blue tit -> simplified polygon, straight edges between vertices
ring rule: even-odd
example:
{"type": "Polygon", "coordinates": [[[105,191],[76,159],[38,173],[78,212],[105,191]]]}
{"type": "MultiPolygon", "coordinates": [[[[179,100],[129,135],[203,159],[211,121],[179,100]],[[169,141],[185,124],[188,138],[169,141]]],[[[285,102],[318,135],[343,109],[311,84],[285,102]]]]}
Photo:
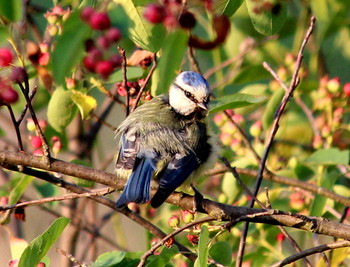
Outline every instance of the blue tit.
{"type": "Polygon", "coordinates": [[[117,133],[121,134],[118,157],[116,161],[116,171],[121,177],[128,178],[126,185],[120,197],[116,203],[117,208],[124,208],[129,202],[142,203],[147,202],[151,199],[151,207],[158,208],[168,197],[173,192],[192,174],[208,161],[212,151],[212,147],[209,141],[205,119],[207,114],[211,91],[207,82],[200,74],[190,71],[186,71],[179,74],[171,85],[168,94],[158,96],[140,106],[125,119],[118,128],[117,133]],[[155,195],[151,198],[151,188],[157,188],[155,195]]]}

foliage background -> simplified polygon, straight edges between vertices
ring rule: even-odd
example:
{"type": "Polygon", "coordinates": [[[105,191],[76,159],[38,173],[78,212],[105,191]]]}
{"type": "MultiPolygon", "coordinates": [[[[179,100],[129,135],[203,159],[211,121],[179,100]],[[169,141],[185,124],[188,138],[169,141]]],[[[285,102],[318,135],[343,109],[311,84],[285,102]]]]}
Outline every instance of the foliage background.
{"type": "MultiPolygon", "coordinates": [[[[349,197],[349,146],[350,142],[349,109],[349,96],[342,91],[344,85],[350,82],[350,28],[349,24],[350,4],[348,0],[272,1],[223,1],[214,1],[214,12],[207,12],[200,1],[186,1],[187,8],[196,15],[197,25],[191,32],[200,39],[215,40],[215,32],[212,28],[212,15],[224,13],[230,20],[230,31],[222,46],[209,50],[195,49],[195,57],[202,72],[212,86],[217,103],[209,117],[211,128],[220,141],[221,153],[230,160],[231,164],[240,168],[257,170],[258,164],[238,133],[222,111],[240,105],[238,96],[249,94],[240,108],[229,114],[247,134],[254,149],[261,155],[273,120],[273,115],[281,100],[283,90],[261,63],[267,61],[286,84],[290,81],[296,55],[313,14],[317,20],[315,31],[305,51],[303,64],[300,73],[301,81],[283,117],[267,165],[274,173],[327,188],[342,196],[349,197]],[[256,8],[266,2],[279,9],[256,12],[256,8]],[[300,103],[304,103],[313,116],[311,123],[300,103]],[[334,113],[338,110],[340,118],[334,113]]],[[[106,96],[102,86],[115,93],[115,83],[123,81],[122,68],[117,69],[106,81],[97,75],[81,71],[85,39],[99,35],[80,20],[79,9],[89,5],[108,12],[113,25],[122,31],[123,39],[117,44],[126,51],[126,57],[130,58],[137,45],[144,49],[158,54],[157,66],[146,88],[154,95],[165,92],[178,70],[194,69],[188,54],[188,32],[181,30],[167,32],[163,26],[150,24],[143,18],[143,10],[150,1],[117,0],[113,1],[2,1],[0,5],[1,22],[0,35],[1,47],[13,47],[10,43],[15,44],[28,72],[31,88],[38,87],[32,104],[38,117],[49,122],[45,135],[48,141],[53,136],[59,136],[64,145],[56,157],[113,173],[113,156],[117,147],[113,131],[105,125],[91,141],[87,137],[97,119],[89,112],[99,115],[105,110],[106,96]],[[62,33],[49,36],[50,24],[44,14],[56,5],[71,8],[72,12],[67,20],[61,23],[62,33]],[[49,65],[38,67],[29,60],[28,40],[37,44],[49,39],[49,65]],[[81,96],[74,103],[68,92],[65,77],[79,76],[75,94],[81,96]]],[[[81,261],[92,262],[102,253],[119,249],[100,238],[93,238],[85,229],[97,230],[120,246],[131,251],[146,251],[152,239],[151,235],[141,227],[111,210],[86,199],[50,203],[25,209],[26,221],[22,222],[10,217],[11,221],[1,228],[1,245],[7,252],[1,254],[1,263],[16,257],[8,251],[10,246],[15,252],[39,235],[59,216],[69,217],[78,228],[68,226],[55,246],[63,249],[81,261]]],[[[340,220],[344,205],[306,191],[264,180],[263,187],[268,187],[273,208],[336,220],[340,220]]],[[[259,266],[263,262],[269,265],[294,253],[288,242],[277,240],[278,230],[273,226],[256,224],[251,226],[248,236],[248,245],[245,259],[247,266],[259,266]]],[[[5,197],[18,192],[19,180],[23,182],[21,201],[63,195],[66,191],[45,182],[14,172],[8,172],[5,168],[1,170],[1,195],[5,197]]],[[[210,178],[199,178],[198,188],[206,197],[224,203],[242,206],[247,205],[248,198],[229,172],[214,175],[212,171],[210,178]]],[[[225,265],[234,264],[241,228],[237,227],[214,238],[213,233],[211,258],[216,258],[216,245],[220,255],[228,255],[225,265]]],[[[139,207],[140,214],[168,233],[172,231],[167,222],[169,217],[180,212],[177,207],[166,204],[156,211],[144,206],[139,207]]],[[[16,138],[7,109],[2,105],[0,112],[1,150],[18,150],[16,138]]],[[[315,237],[303,231],[290,229],[289,231],[303,249],[334,240],[330,237],[315,237]]],[[[116,127],[125,117],[125,112],[121,105],[115,105],[104,120],[116,127]]],[[[136,64],[127,68],[128,80],[133,81],[146,77],[152,67],[142,68],[136,64]]],[[[52,249],[48,253],[52,266],[69,266],[68,259],[52,249]]],[[[33,153],[30,143],[30,133],[23,122],[20,128],[26,152],[33,153]]],[[[26,103],[22,96],[12,107],[18,119],[26,103]]],[[[334,253],[332,259],[334,265],[349,262],[342,253],[334,253]]],[[[168,252],[173,264],[178,265],[185,260],[173,251],[168,252]]],[[[243,183],[252,188],[256,177],[242,175],[243,183]]],[[[183,233],[178,239],[189,247],[194,248],[183,233]]],[[[311,259],[315,265],[324,266],[323,261],[317,255],[311,259]]],[[[6,77],[12,68],[2,68],[1,76],[6,77]]],[[[65,177],[71,181],[84,186],[83,181],[65,177]]],[[[110,48],[111,53],[118,54],[117,46],[110,48]]],[[[16,58],[14,65],[21,66],[21,60],[16,58]]],[[[107,197],[116,200],[116,192],[107,197]]],[[[264,192],[258,197],[263,203],[264,192]]]]}

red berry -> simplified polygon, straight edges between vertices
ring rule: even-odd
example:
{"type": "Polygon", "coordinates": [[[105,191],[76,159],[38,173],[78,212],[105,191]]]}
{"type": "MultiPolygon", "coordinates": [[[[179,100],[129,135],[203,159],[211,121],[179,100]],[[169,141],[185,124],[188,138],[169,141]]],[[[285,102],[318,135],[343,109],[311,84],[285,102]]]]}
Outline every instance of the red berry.
{"type": "Polygon", "coordinates": [[[100,61],[102,59],[103,55],[103,54],[100,50],[96,48],[93,48],[89,51],[88,56],[91,57],[94,62],[100,61]]]}
{"type": "Polygon", "coordinates": [[[33,148],[37,149],[42,147],[42,141],[40,137],[38,136],[33,136],[31,139],[31,144],[33,148]]]}
{"type": "Polygon", "coordinates": [[[111,41],[109,40],[107,36],[100,36],[99,38],[98,36],[97,42],[98,46],[104,49],[108,49],[111,45],[111,41]]]}
{"type": "Polygon", "coordinates": [[[33,155],[38,156],[44,156],[43,150],[40,148],[36,149],[33,153],[33,155]]]}
{"type": "Polygon", "coordinates": [[[0,66],[3,67],[8,66],[12,63],[13,57],[12,52],[7,48],[0,48],[0,66]]]}
{"type": "Polygon", "coordinates": [[[178,24],[178,20],[176,16],[172,15],[167,15],[164,20],[163,23],[164,26],[168,28],[173,29],[177,28],[179,23],[178,24]]]}
{"type": "Polygon", "coordinates": [[[149,22],[154,23],[161,23],[164,19],[166,16],[166,12],[164,7],[160,5],[156,4],[149,4],[146,8],[145,7],[144,16],[149,22]]]}
{"type": "Polygon", "coordinates": [[[276,237],[276,239],[278,242],[282,242],[285,238],[285,235],[281,233],[278,233],[276,237]]]}
{"type": "Polygon", "coordinates": [[[114,68],[120,67],[122,63],[123,59],[122,58],[119,54],[113,54],[115,55],[111,56],[110,60],[113,64],[114,68]]]}
{"type": "Polygon", "coordinates": [[[19,97],[17,91],[16,91],[11,87],[8,86],[4,88],[0,91],[0,102],[2,102],[10,104],[17,102],[17,101],[19,97]]]}
{"type": "Polygon", "coordinates": [[[343,91],[346,96],[350,96],[350,82],[348,83],[346,83],[343,87],[343,91]]]}
{"type": "Polygon", "coordinates": [[[107,14],[105,13],[104,13],[97,12],[92,14],[89,20],[89,24],[93,29],[98,30],[105,30],[109,28],[110,28],[111,24],[110,20],[107,14]]]}
{"type": "Polygon", "coordinates": [[[47,66],[49,63],[50,58],[50,54],[48,52],[40,54],[38,64],[39,62],[39,65],[43,66],[47,66]]]}
{"type": "Polygon", "coordinates": [[[116,82],[117,91],[120,96],[126,96],[127,93],[125,88],[121,82],[117,83],[116,82]]]}
{"type": "Polygon", "coordinates": [[[195,26],[196,22],[196,20],[194,16],[191,12],[186,11],[182,13],[179,19],[179,23],[181,27],[187,29],[191,29],[195,26]]]}
{"type": "Polygon", "coordinates": [[[113,63],[109,61],[104,60],[99,62],[98,62],[95,69],[96,73],[100,74],[100,75],[103,79],[107,79],[109,75],[113,72],[114,66],[113,68],[113,63]]]}
{"type": "Polygon", "coordinates": [[[88,55],[83,58],[83,62],[84,66],[90,71],[95,73],[96,65],[102,58],[102,53],[99,49],[95,48],[93,48],[89,51],[88,55]]]}
{"type": "Polygon", "coordinates": [[[28,77],[27,73],[25,69],[21,67],[14,67],[12,70],[10,77],[10,79],[14,82],[19,83],[23,83],[28,77]]]}
{"type": "Polygon", "coordinates": [[[116,42],[120,40],[121,38],[121,33],[119,29],[117,28],[110,28],[106,33],[105,35],[107,39],[111,42],[116,42]]]}
{"type": "Polygon", "coordinates": [[[187,237],[188,240],[191,244],[196,245],[198,244],[199,239],[198,235],[196,235],[188,234],[187,237]]]}
{"type": "Polygon", "coordinates": [[[96,63],[91,57],[87,56],[86,55],[83,59],[83,63],[86,68],[87,69],[91,72],[95,72],[96,63]]]}
{"type": "Polygon", "coordinates": [[[81,20],[88,23],[93,13],[94,15],[95,11],[92,7],[88,6],[86,7],[84,7],[81,11],[80,16],[81,20]]]}

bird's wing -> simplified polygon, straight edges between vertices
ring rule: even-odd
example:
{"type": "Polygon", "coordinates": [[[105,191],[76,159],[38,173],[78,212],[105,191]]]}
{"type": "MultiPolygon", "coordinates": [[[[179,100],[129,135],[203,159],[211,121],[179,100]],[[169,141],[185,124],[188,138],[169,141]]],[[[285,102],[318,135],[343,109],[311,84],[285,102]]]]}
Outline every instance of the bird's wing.
{"type": "Polygon", "coordinates": [[[150,200],[150,185],[152,177],[156,168],[156,157],[145,157],[136,157],[133,171],[129,178],[125,187],[120,197],[116,203],[116,207],[119,208],[125,207],[129,202],[144,203],[150,200]]]}
{"type": "Polygon", "coordinates": [[[118,157],[116,163],[116,169],[128,170],[132,170],[134,166],[136,158],[139,148],[137,140],[136,135],[133,135],[129,136],[125,134],[124,133],[121,137],[119,153],[118,152],[118,157]]]}
{"type": "Polygon", "coordinates": [[[187,154],[176,154],[174,158],[170,162],[167,167],[162,174],[159,183],[159,187],[152,199],[151,202],[152,207],[156,208],[160,206],[168,197],[178,187],[189,177],[192,172],[198,168],[199,162],[197,157],[194,152],[191,152],[187,154]]]}

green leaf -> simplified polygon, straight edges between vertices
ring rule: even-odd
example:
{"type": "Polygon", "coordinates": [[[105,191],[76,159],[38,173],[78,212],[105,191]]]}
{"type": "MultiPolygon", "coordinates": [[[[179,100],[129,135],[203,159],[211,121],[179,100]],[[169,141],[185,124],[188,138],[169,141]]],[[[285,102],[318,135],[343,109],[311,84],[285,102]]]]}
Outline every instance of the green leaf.
{"type": "Polygon", "coordinates": [[[73,119],[77,109],[74,103],[71,98],[72,92],[65,90],[61,88],[57,88],[52,95],[48,105],[47,115],[49,124],[58,132],[62,132],[66,127],[73,119]]]}
{"type": "MultiPolygon", "coordinates": [[[[144,72],[142,68],[138,67],[127,67],[126,72],[128,81],[136,79],[142,77],[143,73],[144,72]]],[[[123,80],[123,71],[120,69],[119,69],[111,75],[110,76],[108,80],[105,82],[108,83],[106,84],[119,82],[123,80]]]]}
{"type": "Polygon", "coordinates": [[[79,12],[74,12],[76,13],[71,14],[63,26],[63,33],[59,36],[56,44],[55,49],[52,54],[52,58],[51,62],[54,80],[55,80],[56,84],[61,85],[65,83],[65,77],[71,76],[71,71],[72,67],[82,59],[84,50],[84,43],[86,39],[90,36],[91,30],[89,26],[81,20],[79,16],[79,12]]]}
{"type": "Polygon", "coordinates": [[[258,96],[246,94],[236,93],[238,94],[234,94],[226,96],[221,97],[211,101],[211,104],[210,113],[213,113],[221,111],[228,109],[232,109],[237,108],[248,106],[254,104],[260,103],[266,99],[266,97],[262,96],[258,96]]]}
{"type": "Polygon", "coordinates": [[[266,106],[265,112],[264,112],[262,120],[264,129],[268,129],[274,120],[276,111],[280,104],[285,92],[284,91],[283,89],[277,89],[269,100],[266,106]]]}
{"type": "Polygon", "coordinates": [[[199,235],[198,252],[198,256],[195,262],[194,266],[197,267],[205,267],[209,264],[207,264],[208,260],[209,250],[208,244],[209,240],[209,231],[207,226],[206,225],[202,225],[201,228],[200,237],[199,235]]]}
{"type": "Polygon", "coordinates": [[[188,35],[185,31],[181,30],[177,30],[168,35],[166,39],[162,48],[162,55],[159,61],[158,67],[152,77],[152,86],[151,91],[152,95],[158,95],[167,92],[171,83],[180,69],[183,58],[187,48],[188,35]]]}
{"type": "Polygon", "coordinates": [[[7,28],[1,25],[0,26],[0,44],[1,44],[6,41],[7,41],[8,37],[9,37],[9,33],[7,28]]]}
{"type": "MultiPolygon", "coordinates": [[[[33,179],[33,177],[29,176],[23,176],[16,184],[16,185],[11,192],[9,196],[9,203],[7,204],[11,205],[16,204],[19,200],[28,186],[30,185],[33,179]]],[[[10,222],[10,216],[13,210],[6,210],[0,214],[0,224],[6,224],[10,222]]]]}
{"type": "Polygon", "coordinates": [[[222,180],[222,186],[221,184],[222,192],[226,195],[227,199],[227,203],[233,203],[233,202],[240,190],[240,188],[237,183],[237,181],[230,172],[226,172],[222,180]]]}
{"type": "Polygon", "coordinates": [[[97,258],[95,262],[90,265],[90,267],[109,267],[119,263],[123,260],[125,256],[125,252],[115,251],[111,252],[108,252],[101,255],[97,258]]]}
{"type": "MultiPolygon", "coordinates": [[[[339,177],[339,172],[336,166],[330,166],[326,167],[318,167],[319,171],[318,175],[321,175],[320,184],[316,184],[318,185],[329,190],[333,190],[333,188],[336,182],[339,177]]],[[[316,195],[313,201],[310,212],[310,215],[315,216],[322,216],[326,210],[325,207],[327,202],[327,198],[323,196],[317,195],[316,195]]]]}
{"type": "Polygon", "coordinates": [[[306,162],[310,164],[327,165],[338,165],[336,164],[343,165],[348,165],[349,163],[349,150],[342,150],[342,151],[337,148],[330,148],[328,149],[322,149],[318,150],[311,155],[306,160],[306,162]]]}
{"type": "Polygon", "coordinates": [[[153,261],[150,262],[145,266],[150,267],[162,267],[166,265],[179,251],[177,246],[173,246],[170,248],[164,247],[160,255],[156,257],[153,261]]]}
{"type": "Polygon", "coordinates": [[[82,118],[83,119],[84,119],[88,118],[91,111],[96,108],[97,104],[97,103],[96,99],[91,96],[88,95],[76,90],[71,90],[72,92],[71,98],[74,103],[76,104],[80,111],[82,118]]]}
{"type": "Polygon", "coordinates": [[[128,15],[130,20],[129,23],[129,33],[128,37],[139,46],[144,49],[155,53],[159,50],[162,44],[166,32],[164,27],[160,24],[152,24],[145,20],[143,15],[144,11],[144,7],[154,1],[146,0],[117,0],[114,2],[121,4],[128,15]]]}
{"type": "Polygon", "coordinates": [[[209,254],[212,259],[222,264],[222,265],[229,266],[231,262],[232,253],[232,249],[230,244],[227,242],[222,241],[216,243],[212,246],[211,247],[209,251],[209,254]]]}
{"type": "MultiPolygon", "coordinates": [[[[43,197],[51,197],[59,195],[60,191],[58,187],[57,186],[46,182],[38,181],[34,181],[33,185],[39,194],[43,197]]],[[[48,204],[53,204],[53,202],[49,202],[48,204]]]]}
{"type": "Polygon", "coordinates": [[[23,1],[21,0],[0,0],[0,16],[3,16],[10,21],[14,22],[22,19],[23,11],[23,1]]]}
{"type": "Polygon", "coordinates": [[[36,266],[40,261],[46,254],[51,247],[57,240],[61,234],[64,229],[70,221],[69,219],[64,217],[59,217],[61,218],[56,219],[46,231],[34,239],[28,246],[24,251],[20,259],[18,267],[36,266]]]}
{"type": "Polygon", "coordinates": [[[22,177],[11,192],[9,196],[9,203],[7,204],[11,205],[16,204],[19,200],[28,186],[30,185],[34,177],[25,175],[25,176],[22,177]]]}
{"type": "Polygon", "coordinates": [[[218,0],[213,2],[215,12],[213,13],[222,13],[229,17],[231,17],[243,3],[243,0],[218,0]]]}
{"type": "Polygon", "coordinates": [[[272,35],[278,32],[282,27],[287,17],[287,3],[283,1],[279,1],[274,3],[270,10],[265,10],[260,1],[250,0],[246,0],[246,2],[250,18],[254,28],[260,33],[267,36],[272,35]]]}
{"type": "Polygon", "coordinates": [[[144,253],[142,252],[126,252],[123,260],[119,263],[114,265],[113,267],[133,267],[137,266],[140,260],[140,259],[144,253]]]}

